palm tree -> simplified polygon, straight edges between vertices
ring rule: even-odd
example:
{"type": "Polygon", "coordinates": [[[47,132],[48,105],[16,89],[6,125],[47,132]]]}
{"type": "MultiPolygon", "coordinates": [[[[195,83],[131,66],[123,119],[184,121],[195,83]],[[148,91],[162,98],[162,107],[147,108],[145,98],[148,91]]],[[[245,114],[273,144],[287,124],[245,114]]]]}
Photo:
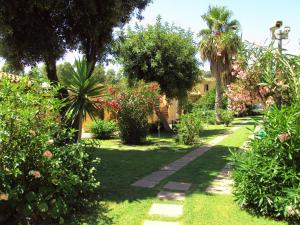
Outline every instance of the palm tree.
{"type": "Polygon", "coordinates": [[[75,139],[77,142],[80,141],[82,133],[82,125],[85,118],[88,113],[93,120],[99,112],[97,98],[100,97],[103,92],[104,86],[99,83],[99,79],[91,72],[92,67],[87,63],[86,58],[75,60],[73,70],[73,74],[65,84],[69,94],[68,98],[66,99],[67,107],[66,115],[70,122],[73,128],[76,128],[75,139]]]}
{"type": "Polygon", "coordinates": [[[200,52],[201,58],[205,61],[210,61],[210,66],[211,74],[215,76],[216,82],[216,97],[215,102],[216,118],[216,122],[219,123],[221,122],[220,111],[219,111],[222,107],[222,78],[225,87],[232,81],[231,70],[231,63],[232,57],[236,54],[241,41],[238,35],[238,31],[240,26],[238,20],[231,20],[233,13],[226,8],[227,7],[210,6],[207,13],[202,16],[203,20],[207,23],[208,28],[201,30],[199,36],[201,37],[200,48],[200,52]]]}

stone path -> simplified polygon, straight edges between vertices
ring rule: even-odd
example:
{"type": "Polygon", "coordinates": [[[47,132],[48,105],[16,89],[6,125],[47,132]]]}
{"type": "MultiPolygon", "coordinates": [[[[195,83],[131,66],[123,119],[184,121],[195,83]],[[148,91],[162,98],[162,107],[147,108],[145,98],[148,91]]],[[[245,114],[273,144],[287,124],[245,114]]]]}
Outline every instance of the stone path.
{"type": "Polygon", "coordinates": [[[217,137],[201,147],[190,152],[184,156],[179,159],[172,162],[167,165],[164,166],[157,171],[154,172],[139,180],[132,184],[130,185],[137,187],[148,188],[152,188],[159,184],[160,182],[184,167],[197,158],[207,151],[215,145],[224,139],[228,136],[235,131],[241,127],[237,126],[232,128],[227,132],[223,135],[217,137]]]}
{"type": "MultiPolygon", "coordinates": [[[[189,183],[173,182],[169,182],[162,188],[164,189],[168,189],[168,191],[164,190],[158,193],[157,197],[159,201],[169,200],[173,200],[178,202],[178,204],[153,203],[150,209],[148,214],[151,215],[157,215],[162,217],[175,218],[177,219],[183,215],[183,207],[182,203],[185,199],[186,193],[192,185],[189,183]],[[176,191],[181,190],[185,192],[178,192],[176,191]]],[[[149,220],[145,220],[143,224],[144,225],[180,225],[180,223],[178,222],[169,222],[159,221],[149,220]]]]}
{"type": "MultiPolygon", "coordinates": [[[[181,182],[175,182],[171,181],[164,185],[162,190],[157,194],[157,198],[160,202],[160,203],[153,203],[150,209],[148,214],[151,216],[156,215],[163,217],[179,219],[183,214],[183,202],[186,196],[186,191],[187,193],[193,184],[181,182]],[[171,200],[175,201],[175,204],[168,204],[161,202],[166,200],[171,200]]],[[[231,133],[238,129],[240,127],[234,127],[227,134],[218,137],[214,139],[204,146],[189,153],[177,160],[167,165],[163,166],[160,170],[156,171],[132,184],[133,186],[151,188],[155,186],[160,183],[160,181],[166,178],[185,166],[208,150],[226,137],[231,133]]],[[[222,184],[226,184],[230,185],[229,181],[227,182],[229,175],[229,167],[226,165],[217,178],[222,184]]],[[[145,220],[143,225],[180,225],[180,222],[169,222],[153,220],[145,220]]],[[[215,187],[211,187],[211,189],[215,187]]]]}
{"type": "Polygon", "coordinates": [[[230,177],[230,166],[227,164],[221,171],[220,173],[212,183],[206,190],[207,193],[223,195],[227,195],[232,193],[232,187],[233,181],[230,177]]]}

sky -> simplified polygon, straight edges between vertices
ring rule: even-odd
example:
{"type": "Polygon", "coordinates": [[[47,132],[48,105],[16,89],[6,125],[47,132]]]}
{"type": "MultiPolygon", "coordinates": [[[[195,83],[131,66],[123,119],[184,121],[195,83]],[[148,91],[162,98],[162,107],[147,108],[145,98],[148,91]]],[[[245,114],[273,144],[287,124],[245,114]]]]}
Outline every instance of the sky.
{"type": "MultiPolygon", "coordinates": [[[[142,14],[144,18],[141,22],[133,18],[129,24],[133,26],[136,22],[143,25],[156,23],[155,22],[157,15],[161,15],[163,21],[172,23],[185,29],[190,29],[195,35],[206,26],[201,17],[208,9],[209,5],[225,6],[234,13],[232,19],[237,19],[241,25],[242,39],[261,45],[270,43],[271,39],[269,28],[278,20],[283,20],[283,26],[290,26],[291,30],[289,35],[289,39],[283,41],[283,46],[290,54],[300,54],[300,0],[246,0],[248,1],[240,0],[153,0],[153,2],[144,10],[142,14]]],[[[77,53],[71,52],[65,55],[64,60],[71,62],[73,62],[75,57],[79,57],[77,53]]],[[[117,66],[111,65],[108,67],[118,68],[117,66]]],[[[209,65],[205,64],[205,69],[207,69],[209,65]]]]}

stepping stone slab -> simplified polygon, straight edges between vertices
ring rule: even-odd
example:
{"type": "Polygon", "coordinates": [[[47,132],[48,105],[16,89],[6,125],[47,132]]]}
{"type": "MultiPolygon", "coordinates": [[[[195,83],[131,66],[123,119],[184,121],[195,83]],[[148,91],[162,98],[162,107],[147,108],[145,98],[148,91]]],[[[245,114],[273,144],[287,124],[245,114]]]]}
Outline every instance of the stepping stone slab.
{"type": "Polygon", "coordinates": [[[136,187],[151,188],[155,187],[159,182],[151,181],[143,179],[139,180],[132,184],[131,185],[136,187]]]}
{"type": "Polygon", "coordinates": [[[180,191],[188,191],[192,184],[188,183],[178,182],[169,182],[162,188],[166,189],[180,191]]]}
{"type": "Polygon", "coordinates": [[[161,170],[154,172],[147,176],[143,178],[143,180],[147,180],[157,182],[159,182],[169,176],[173,174],[176,171],[170,171],[161,170]]]}
{"type": "Polygon", "coordinates": [[[161,200],[174,200],[181,201],[185,200],[185,195],[186,197],[185,193],[177,192],[170,192],[166,191],[162,191],[158,193],[157,198],[159,198],[161,200]]]}
{"type": "Polygon", "coordinates": [[[179,222],[169,222],[155,221],[145,220],[147,221],[144,221],[143,225],[180,225],[179,222]]]}
{"type": "Polygon", "coordinates": [[[157,215],[169,217],[178,217],[182,215],[183,211],[183,207],[182,205],[172,204],[162,204],[154,203],[150,209],[149,214],[152,215],[157,215]]]}

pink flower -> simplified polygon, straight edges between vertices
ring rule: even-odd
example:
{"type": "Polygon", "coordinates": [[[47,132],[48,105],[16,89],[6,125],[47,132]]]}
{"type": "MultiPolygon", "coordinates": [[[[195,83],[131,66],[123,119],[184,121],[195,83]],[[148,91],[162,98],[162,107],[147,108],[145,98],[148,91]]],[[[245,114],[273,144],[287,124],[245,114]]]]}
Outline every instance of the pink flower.
{"type": "Polygon", "coordinates": [[[34,176],[34,178],[40,178],[41,176],[40,172],[38,171],[32,170],[29,172],[29,176],[30,175],[34,176]]]}
{"type": "Polygon", "coordinates": [[[265,86],[264,87],[260,87],[259,92],[262,96],[266,96],[269,92],[270,94],[270,90],[269,87],[265,86]]]}
{"type": "Polygon", "coordinates": [[[288,140],[289,140],[290,137],[288,133],[283,133],[279,135],[278,134],[278,138],[282,144],[284,142],[288,140]]]}
{"type": "Polygon", "coordinates": [[[9,197],[10,196],[6,193],[0,193],[0,201],[3,200],[4,201],[8,201],[9,197]]]}
{"type": "Polygon", "coordinates": [[[49,159],[51,159],[53,157],[53,153],[52,155],[51,151],[48,150],[44,152],[43,155],[45,157],[49,159]]]}
{"type": "Polygon", "coordinates": [[[233,70],[238,71],[240,69],[238,64],[236,63],[234,64],[233,64],[232,68],[233,70]]]}

